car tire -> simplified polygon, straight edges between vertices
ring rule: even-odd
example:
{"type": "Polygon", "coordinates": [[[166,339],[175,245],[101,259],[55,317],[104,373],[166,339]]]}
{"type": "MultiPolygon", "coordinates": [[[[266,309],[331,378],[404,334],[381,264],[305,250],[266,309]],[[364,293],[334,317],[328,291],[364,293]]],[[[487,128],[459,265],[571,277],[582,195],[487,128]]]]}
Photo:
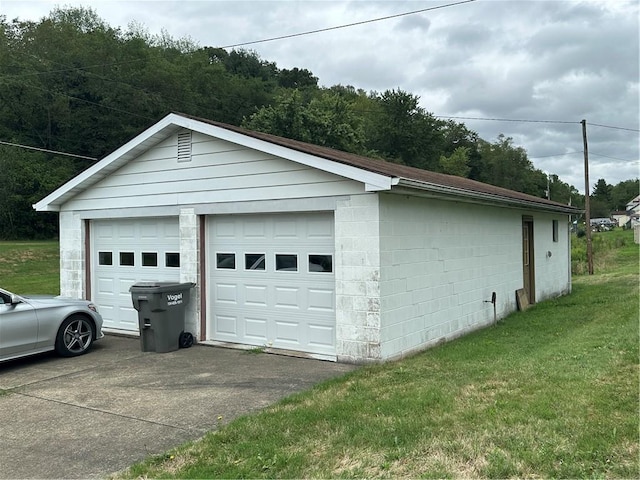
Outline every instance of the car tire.
{"type": "Polygon", "coordinates": [[[55,349],[58,354],[65,357],[71,357],[80,355],[86,353],[92,345],[95,336],[93,323],[84,315],[72,315],[63,322],[58,331],[56,338],[55,349]]]}

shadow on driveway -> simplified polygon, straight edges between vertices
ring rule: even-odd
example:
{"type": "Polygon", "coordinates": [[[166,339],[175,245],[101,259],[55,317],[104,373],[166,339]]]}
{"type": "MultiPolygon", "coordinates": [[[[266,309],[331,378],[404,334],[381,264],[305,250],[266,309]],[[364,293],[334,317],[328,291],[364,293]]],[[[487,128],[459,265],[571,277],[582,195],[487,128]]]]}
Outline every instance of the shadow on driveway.
{"type": "Polygon", "coordinates": [[[162,354],[141,352],[138,339],[106,335],[87,355],[69,359],[50,354],[0,364],[0,390],[11,390],[8,394],[0,395],[0,478],[100,478],[123,469],[147,456],[161,453],[184,442],[198,438],[239,416],[257,411],[293,393],[307,389],[318,383],[354,370],[355,366],[300,358],[263,354],[197,345],[191,348],[162,354]]]}

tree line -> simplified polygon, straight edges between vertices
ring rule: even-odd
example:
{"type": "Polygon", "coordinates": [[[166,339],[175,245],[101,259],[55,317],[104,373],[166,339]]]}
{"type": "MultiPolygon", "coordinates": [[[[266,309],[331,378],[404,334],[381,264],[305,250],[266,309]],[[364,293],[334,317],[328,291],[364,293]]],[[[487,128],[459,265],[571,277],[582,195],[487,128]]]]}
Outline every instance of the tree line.
{"type": "MultiPolygon", "coordinates": [[[[576,188],[535,168],[523,148],[515,145],[512,138],[503,135],[487,141],[461,123],[437,118],[419,105],[419,96],[397,89],[369,93],[351,86],[320,87],[318,78],[305,68],[282,69],[251,51],[202,47],[186,39],[174,39],[165,32],[154,35],[135,23],[124,29],[111,27],[89,7],[56,8],[39,22],[0,19],[0,141],[96,158],[101,158],[171,111],[175,111],[433,171],[462,176],[545,198],[549,184],[551,200],[581,206],[585,203],[576,188]]],[[[0,239],[51,238],[57,236],[57,215],[34,212],[31,205],[89,166],[94,161],[0,144],[0,170],[3,176],[3,187],[0,191],[0,239]]],[[[606,201],[617,203],[620,186],[612,186],[606,201]]]]}

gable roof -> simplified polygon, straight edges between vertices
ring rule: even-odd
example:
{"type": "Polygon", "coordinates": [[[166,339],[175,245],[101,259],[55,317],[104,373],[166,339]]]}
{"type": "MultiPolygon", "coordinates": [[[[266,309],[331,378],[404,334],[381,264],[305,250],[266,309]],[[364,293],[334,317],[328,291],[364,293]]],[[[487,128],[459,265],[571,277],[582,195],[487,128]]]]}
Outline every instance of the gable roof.
{"type": "Polygon", "coordinates": [[[468,201],[551,211],[561,213],[579,213],[577,208],[507,189],[460,177],[438,173],[353,154],[329,148],[289,139],[184,114],[171,113],[60,187],[33,206],[37,211],[58,211],[64,203],[110,174],[151,147],[175,133],[187,129],[297,162],[364,183],[366,191],[382,191],[389,190],[433,196],[454,197],[468,201]]]}

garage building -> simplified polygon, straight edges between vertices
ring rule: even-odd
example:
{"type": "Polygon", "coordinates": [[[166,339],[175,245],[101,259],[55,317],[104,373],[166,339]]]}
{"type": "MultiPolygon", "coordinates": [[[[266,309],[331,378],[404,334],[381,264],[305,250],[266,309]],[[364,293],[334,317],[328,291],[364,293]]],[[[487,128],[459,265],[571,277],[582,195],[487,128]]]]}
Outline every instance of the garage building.
{"type": "Polygon", "coordinates": [[[173,112],[34,205],[35,210],[60,212],[61,295],[90,298],[99,305],[107,331],[138,335],[137,312],[132,308],[129,287],[140,280],[196,282],[187,314],[187,328],[200,342],[244,348],[260,347],[323,359],[363,363],[395,359],[494,322],[493,293],[498,319],[516,309],[516,291],[523,288],[531,303],[571,292],[569,216],[578,212],[573,207],[474,181],[376,160],[173,112]]]}

